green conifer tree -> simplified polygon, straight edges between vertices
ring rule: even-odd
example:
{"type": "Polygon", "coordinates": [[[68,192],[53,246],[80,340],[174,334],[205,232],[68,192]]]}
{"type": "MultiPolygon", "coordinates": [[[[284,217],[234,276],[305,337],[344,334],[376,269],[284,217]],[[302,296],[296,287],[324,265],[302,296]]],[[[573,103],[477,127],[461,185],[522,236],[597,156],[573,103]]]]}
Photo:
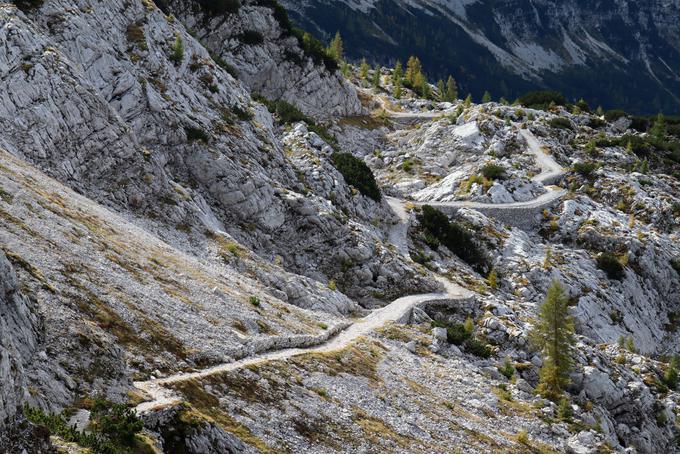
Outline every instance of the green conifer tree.
{"type": "Polygon", "coordinates": [[[482,98],[482,103],[488,103],[492,101],[491,95],[489,91],[485,91],[485,92],[482,98]]]}
{"type": "Polygon", "coordinates": [[[445,101],[446,94],[444,81],[440,79],[437,83],[437,98],[441,101],[445,101]]]}
{"type": "Polygon", "coordinates": [[[548,290],[546,298],[540,309],[538,322],[532,331],[531,336],[534,345],[542,351],[543,364],[539,373],[539,383],[537,389],[540,394],[554,401],[558,401],[569,381],[569,373],[572,363],[572,353],[575,342],[573,318],[569,314],[568,299],[562,286],[558,281],[554,281],[548,290]]]}
{"type": "Polygon", "coordinates": [[[467,108],[471,107],[472,103],[472,95],[470,94],[468,94],[464,102],[464,106],[467,108]]]}
{"type": "Polygon", "coordinates": [[[342,38],[340,32],[338,31],[333,39],[330,44],[328,50],[328,54],[337,61],[339,62],[343,61],[344,57],[344,46],[342,38]]]}
{"type": "Polygon", "coordinates": [[[369,70],[370,68],[368,63],[365,58],[363,58],[360,65],[360,77],[362,81],[366,81],[368,77],[369,70]]]}
{"type": "Polygon", "coordinates": [[[405,75],[405,79],[413,86],[416,87],[416,79],[418,74],[422,74],[422,66],[420,61],[416,56],[411,56],[407,63],[407,67],[405,75]]]}
{"type": "Polygon", "coordinates": [[[457,84],[453,76],[449,76],[446,85],[446,94],[445,99],[449,102],[455,102],[458,97],[458,89],[457,84]]]}
{"type": "Polygon", "coordinates": [[[381,77],[382,67],[378,64],[376,64],[374,68],[372,83],[373,87],[377,90],[380,86],[381,82],[381,77]]]}
{"type": "Polygon", "coordinates": [[[397,60],[397,61],[394,68],[393,75],[393,80],[392,78],[393,85],[396,85],[398,81],[399,82],[401,86],[401,81],[403,77],[403,68],[402,64],[400,60],[397,60]]]}
{"type": "Polygon", "coordinates": [[[350,64],[347,62],[343,61],[341,67],[341,71],[344,77],[346,78],[349,76],[350,72],[350,64]]]}
{"type": "Polygon", "coordinates": [[[393,96],[397,99],[400,99],[402,95],[402,85],[401,78],[400,78],[395,81],[394,86],[393,96]]]}
{"type": "Polygon", "coordinates": [[[664,115],[661,113],[659,113],[655,122],[650,131],[650,133],[654,139],[661,141],[665,139],[667,132],[666,124],[664,115]]]}

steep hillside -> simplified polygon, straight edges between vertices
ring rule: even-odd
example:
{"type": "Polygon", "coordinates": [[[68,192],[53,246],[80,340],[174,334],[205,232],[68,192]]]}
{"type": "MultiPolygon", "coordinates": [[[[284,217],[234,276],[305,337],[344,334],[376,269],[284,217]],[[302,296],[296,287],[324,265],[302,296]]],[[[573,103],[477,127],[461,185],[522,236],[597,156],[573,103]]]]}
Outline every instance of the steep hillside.
{"type": "Polygon", "coordinates": [[[573,99],[585,98],[592,104],[644,114],[680,112],[680,66],[680,36],[675,24],[680,16],[680,2],[658,0],[643,2],[609,0],[592,3],[575,0],[564,2],[545,0],[534,2],[480,0],[450,1],[433,0],[418,2],[407,0],[305,0],[301,2],[284,0],[284,4],[298,23],[328,39],[338,31],[344,35],[348,56],[357,59],[364,56],[386,65],[400,58],[403,63],[410,54],[419,55],[432,78],[444,78],[450,73],[458,80],[464,93],[471,93],[478,99],[487,89],[495,96],[513,99],[532,88],[545,87],[562,91],[573,99]]]}
{"type": "Polygon", "coordinates": [[[677,452],[680,331],[680,138],[675,127],[660,121],[645,133],[625,116],[615,119],[553,105],[542,110],[490,103],[432,102],[405,89],[401,99],[393,98],[392,72],[370,73],[374,88],[352,67],[345,78],[331,58],[290,26],[277,3],[265,1],[48,0],[0,4],[0,269],[0,452],[190,453],[479,452],[677,452]],[[543,300],[555,280],[564,288],[564,305],[575,328],[570,364],[558,399],[542,389],[549,356],[534,343],[543,300]]]}

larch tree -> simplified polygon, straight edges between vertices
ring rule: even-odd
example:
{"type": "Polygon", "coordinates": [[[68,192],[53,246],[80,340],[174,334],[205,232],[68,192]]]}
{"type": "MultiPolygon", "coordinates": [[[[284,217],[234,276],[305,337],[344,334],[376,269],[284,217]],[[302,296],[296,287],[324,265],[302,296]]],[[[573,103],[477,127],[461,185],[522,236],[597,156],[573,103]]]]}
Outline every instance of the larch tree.
{"type": "Polygon", "coordinates": [[[393,95],[396,99],[400,99],[402,95],[402,84],[401,77],[394,82],[394,86],[393,95]]]}
{"type": "Polygon", "coordinates": [[[373,87],[377,89],[380,88],[381,82],[381,76],[382,68],[379,64],[375,64],[372,82],[373,87]]]}
{"type": "Polygon", "coordinates": [[[667,133],[667,129],[664,115],[661,113],[659,113],[656,120],[651,128],[650,132],[653,138],[660,141],[666,137],[667,133]]]}
{"type": "Polygon", "coordinates": [[[446,94],[445,85],[444,81],[440,79],[437,83],[437,92],[438,98],[441,102],[446,100],[446,94]]]}
{"type": "Polygon", "coordinates": [[[451,102],[455,102],[458,97],[458,91],[457,84],[453,76],[449,76],[446,85],[446,101],[451,102]]]}
{"type": "Polygon", "coordinates": [[[575,334],[574,321],[569,312],[568,299],[563,287],[558,281],[553,281],[547,292],[546,298],[539,310],[539,319],[531,333],[531,339],[534,345],[541,351],[543,363],[539,373],[539,382],[537,390],[543,396],[554,401],[558,401],[569,382],[569,374],[573,361],[573,351],[575,343],[575,334]]]}
{"type": "Polygon", "coordinates": [[[333,39],[330,44],[328,50],[328,54],[338,62],[343,61],[344,57],[344,46],[342,38],[340,32],[338,31],[333,39]]]}
{"type": "Polygon", "coordinates": [[[422,74],[422,66],[420,61],[416,56],[411,56],[407,63],[407,67],[405,75],[405,78],[411,85],[416,86],[416,78],[418,74],[422,74]]]}
{"type": "Polygon", "coordinates": [[[360,77],[363,81],[367,80],[370,67],[369,67],[368,63],[365,58],[361,60],[360,69],[360,77]]]}
{"type": "Polygon", "coordinates": [[[401,81],[403,77],[403,68],[402,64],[400,60],[397,60],[394,69],[392,79],[392,83],[396,86],[398,82],[401,86],[401,81]]]}

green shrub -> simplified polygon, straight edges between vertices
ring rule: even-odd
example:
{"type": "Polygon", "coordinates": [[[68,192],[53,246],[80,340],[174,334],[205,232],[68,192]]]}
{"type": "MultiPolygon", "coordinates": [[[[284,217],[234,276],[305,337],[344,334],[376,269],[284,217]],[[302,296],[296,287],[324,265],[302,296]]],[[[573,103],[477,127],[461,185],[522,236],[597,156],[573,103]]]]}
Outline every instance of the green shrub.
{"type": "Polygon", "coordinates": [[[90,425],[88,433],[77,431],[74,426],[69,426],[64,416],[60,414],[49,414],[37,408],[25,407],[24,414],[29,421],[48,430],[51,435],[56,435],[68,442],[77,444],[81,447],[88,448],[98,454],[126,454],[137,446],[137,436],[143,428],[143,421],[137,417],[134,411],[125,405],[113,403],[103,398],[96,397],[91,408],[90,425]]]}
{"type": "Polygon", "coordinates": [[[201,129],[196,128],[192,127],[184,127],[188,142],[193,142],[198,140],[206,143],[209,142],[209,137],[207,133],[201,129]]]}
{"type": "Polygon", "coordinates": [[[290,123],[302,121],[306,123],[310,131],[314,132],[335,149],[337,149],[337,139],[331,135],[325,127],[316,124],[314,120],[303,113],[294,105],[283,100],[270,100],[256,93],[252,95],[253,100],[261,103],[266,106],[269,111],[276,116],[281,123],[290,123]]]}
{"type": "Polygon", "coordinates": [[[519,103],[525,107],[546,110],[551,104],[564,106],[567,102],[565,97],[561,93],[554,91],[534,91],[525,94],[518,99],[519,103]]]}
{"type": "Polygon", "coordinates": [[[487,259],[470,232],[460,225],[454,222],[450,222],[448,218],[445,214],[429,205],[424,205],[418,219],[422,227],[437,239],[442,244],[481,274],[486,274],[490,267],[487,259]]]}
{"type": "Polygon", "coordinates": [[[588,121],[588,126],[593,129],[597,129],[602,128],[606,126],[606,121],[603,120],[597,117],[590,117],[588,121]]]}
{"type": "Polygon", "coordinates": [[[585,100],[581,99],[580,100],[576,102],[575,106],[579,108],[582,112],[586,113],[590,113],[591,111],[591,107],[585,100]]]}
{"type": "Polygon", "coordinates": [[[680,259],[672,259],[670,263],[671,265],[678,274],[680,274],[680,259]]]}
{"type": "Polygon", "coordinates": [[[402,162],[401,166],[402,170],[406,172],[410,172],[413,169],[414,161],[410,159],[406,159],[402,162]]]}
{"type": "Polygon", "coordinates": [[[598,167],[596,162],[590,161],[586,161],[584,162],[578,162],[573,165],[573,170],[581,175],[586,178],[591,178],[594,172],[598,167]]]}
{"type": "Polygon", "coordinates": [[[250,298],[249,296],[249,302],[252,306],[256,307],[260,307],[261,306],[261,302],[259,298],[255,296],[251,296],[250,298]]]}
{"type": "Polygon", "coordinates": [[[95,398],[91,411],[92,427],[116,446],[127,447],[133,446],[136,436],[143,428],[144,424],[136,415],[133,410],[122,404],[116,404],[101,398],[95,398]]]}
{"type": "Polygon", "coordinates": [[[680,381],[680,376],[678,370],[680,366],[680,361],[677,356],[673,356],[670,361],[668,366],[665,371],[662,380],[663,384],[667,386],[669,389],[674,390],[676,389],[680,381]]]}
{"type": "Polygon", "coordinates": [[[169,59],[176,64],[181,64],[184,54],[184,45],[181,36],[177,34],[174,42],[171,48],[171,53],[169,59]]]}
{"type": "Polygon", "coordinates": [[[605,114],[605,120],[609,122],[613,122],[623,117],[627,117],[627,113],[625,111],[618,109],[614,109],[616,110],[608,110],[605,114]]]}
{"type": "Polygon", "coordinates": [[[447,341],[452,344],[460,346],[471,337],[472,333],[466,329],[464,324],[457,323],[447,327],[447,341]]]}
{"type": "Polygon", "coordinates": [[[562,117],[556,117],[551,119],[548,123],[551,127],[558,129],[572,130],[573,129],[571,121],[569,119],[562,117]]]}
{"type": "Polygon", "coordinates": [[[481,174],[486,178],[490,180],[502,179],[505,175],[505,168],[497,164],[489,163],[482,167],[481,174]]]}
{"type": "Polygon", "coordinates": [[[622,280],[625,274],[623,265],[619,261],[617,257],[613,254],[608,252],[603,252],[597,259],[597,267],[605,272],[609,279],[618,280],[622,280]]]}
{"type": "Polygon", "coordinates": [[[646,117],[634,116],[632,119],[631,128],[639,132],[643,133],[648,131],[651,125],[650,119],[646,117]]]}
{"type": "Polygon", "coordinates": [[[243,43],[247,45],[258,45],[263,43],[264,39],[263,34],[259,32],[254,30],[246,30],[238,36],[239,40],[243,43]]]}
{"type": "Polygon", "coordinates": [[[559,402],[557,414],[559,419],[568,422],[572,420],[573,414],[573,410],[570,402],[566,397],[562,397],[559,402]]]}
{"type": "Polygon", "coordinates": [[[498,367],[499,372],[509,380],[512,378],[515,372],[515,369],[509,357],[506,357],[502,366],[498,367]]]}
{"type": "Polygon", "coordinates": [[[238,12],[241,5],[239,0],[197,0],[204,10],[209,13],[213,15],[226,14],[233,14],[238,12]]]}
{"type": "Polygon", "coordinates": [[[488,345],[476,338],[471,338],[465,341],[464,345],[466,352],[485,359],[491,356],[492,352],[488,345]]]}
{"type": "Polygon", "coordinates": [[[45,0],[11,0],[19,9],[25,13],[37,8],[41,7],[45,0]]]}
{"type": "Polygon", "coordinates": [[[249,121],[253,119],[253,113],[248,110],[241,107],[237,104],[235,104],[235,105],[231,107],[231,111],[235,114],[238,119],[242,121],[249,121]]]}
{"type": "Polygon", "coordinates": [[[365,162],[349,153],[336,153],[331,156],[331,160],[336,169],[342,174],[346,182],[356,188],[362,194],[376,201],[381,201],[381,194],[372,172],[365,162]]]}

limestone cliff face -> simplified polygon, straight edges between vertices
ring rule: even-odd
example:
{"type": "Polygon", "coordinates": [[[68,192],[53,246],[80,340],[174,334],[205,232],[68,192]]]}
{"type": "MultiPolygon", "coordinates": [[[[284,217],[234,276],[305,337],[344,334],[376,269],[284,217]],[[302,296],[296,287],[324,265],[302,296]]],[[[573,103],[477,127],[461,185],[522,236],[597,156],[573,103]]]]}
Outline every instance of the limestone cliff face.
{"type": "Polygon", "coordinates": [[[6,428],[6,424],[14,419],[19,408],[25,404],[28,392],[27,385],[26,369],[34,359],[34,355],[39,339],[39,321],[34,312],[36,307],[26,297],[22,295],[15,271],[4,253],[0,249],[0,381],[2,385],[0,389],[0,433],[6,428]]]}
{"type": "Polygon", "coordinates": [[[195,0],[170,0],[168,4],[169,10],[191,29],[210,51],[234,67],[239,77],[251,90],[271,99],[283,99],[296,105],[305,113],[315,118],[326,119],[335,116],[347,116],[360,114],[363,110],[354,87],[344,81],[338,71],[327,68],[305,53],[285,20],[269,6],[260,6],[263,2],[245,0],[237,13],[216,15],[202,9],[195,0]]]}

